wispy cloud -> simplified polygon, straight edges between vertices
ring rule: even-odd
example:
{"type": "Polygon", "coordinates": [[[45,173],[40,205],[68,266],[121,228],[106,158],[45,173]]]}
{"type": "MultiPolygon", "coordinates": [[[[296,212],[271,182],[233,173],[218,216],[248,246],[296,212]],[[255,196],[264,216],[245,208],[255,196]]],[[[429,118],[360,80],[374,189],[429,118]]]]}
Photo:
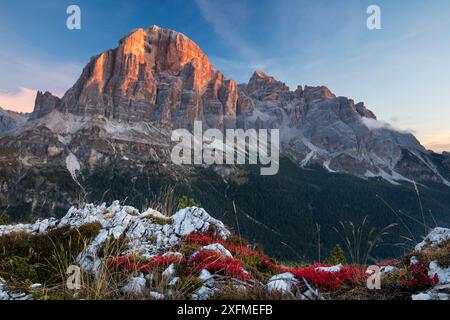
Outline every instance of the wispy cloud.
{"type": "Polygon", "coordinates": [[[21,88],[30,88],[45,91],[50,91],[57,95],[62,95],[66,90],[72,86],[81,72],[82,66],[76,63],[68,63],[51,59],[41,59],[26,55],[17,54],[13,52],[5,53],[0,53],[0,70],[2,74],[0,81],[0,90],[11,92],[16,92],[21,88]]]}
{"type": "Polygon", "coordinates": [[[392,124],[385,121],[372,119],[371,118],[367,118],[363,117],[365,118],[361,118],[361,120],[366,127],[370,130],[374,130],[385,129],[397,131],[401,133],[410,134],[415,134],[415,131],[411,129],[400,129],[399,127],[392,125],[392,124]]]}
{"type": "Polygon", "coordinates": [[[232,75],[233,79],[241,83],[246,83],[249,79],[251,74],[256,71],[262,71],[266,70],[270,68],[275,61],[271,59],[262,59],[257,61],[251,60],[242,60],[228,59],[223,57],[213,56],[209,57],[214,64],[214,65],[226,75],[232,75]]]}
{"type": "Polygon", "coordinates": [[[239,27],[243,21],[246,21],[247,13],[246,3],[241,1],[204,0],[195,0],[203,16],[208,23],[211,24],[217,34],[230,46],[240,54],[243,58],[252,59],[259,56],[258,51],[248,44],[248,41],[243,37],[242,32],[239,27]]]}

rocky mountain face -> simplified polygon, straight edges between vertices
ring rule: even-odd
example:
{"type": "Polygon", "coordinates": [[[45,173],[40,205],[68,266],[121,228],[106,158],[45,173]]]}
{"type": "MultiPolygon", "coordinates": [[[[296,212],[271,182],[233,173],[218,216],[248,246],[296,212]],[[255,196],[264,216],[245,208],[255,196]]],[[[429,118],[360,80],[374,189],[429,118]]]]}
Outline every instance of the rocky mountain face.
{"type": "Polygon", "coordinates": [[[357,103],[345,97],[337,97],[326,87],[299,87],[292,92],[285,84],[261,72],[255,72],[248,84],[239,86],[238,109],[241,115],[239,123],[247,127],[255,126],[280,129],[284,146],[282,151],[303,167],[313,164],[321,165],[331,172],[345,172],[364,177],[374,177],[379,176],[392,182],[400,180],[410,180],[433,181],[450,185],[428,158],[428,153],[412,134],[401,132],[378,120],[373,112],[368,109],[362,102],[357,103]]]}
{"type": "Polygon", "coordinates": [[[54,110],[57,110],[60,104],[60,98],[54,96],[48,91],[44,93],[39,91],[38,92],[35,101],[35,105],[34,109],[29,118],[30,122],[31,121],[44,117],[50,113],[54,110]]]}
{"type": "Polygon", "coordinates": [[[235,81],[226,79],[222,73],[216,70],[207,57],[196,44],[185,36],[177,32],[154,26],[147,30],[140,29],[131,33],[121,40],[117,49],[107,51],[93,58],[85,68],[78,82],[64,96],[58,109],[80,116],[102,116],[106,118],[133,122],[142,121],[168,127],[189,127],[195,119],[206,120],[210,126],[222,128],[229,117],[231,126],[236,115],[237,85],[235,81]]]}
{"type": "MultiPolygon", "coordinates": [[[[423,147],[412,134],[401,132],[378,120],[373,112],[364,105],[345,97],[337,97],[326,87],[299,86],[293,92],[283,83],[262,72],[255,72],[247,84],[238,84],[215,69],[208,58],[194,42],[178,32],[154,26],[146,30],[140,29],[132,32],[122,39],[117,47],[92,58],[73,87],[61,99],[48,92],[37,94],[35,108],[28,120],[24,116],[0,112],[0,210],[8,209],[15,217],[28,219],[30,214],[35,216],[63,214],[71,205],[92,201],[127,199],[138,207],[151,195],[155,195],[162,186],[172,184],[182,186],[183,191],[205,199],[214,194],[213,206],[227,202],[232,192],[237,196],[250,185],[258,186],[263,182],[250,177],[248,168],[240,167],[175,166],[169,158],[173,144],[170,140],[172,129],[183,128],[191,129],[195,120],[202,120],[205,128],[265,128],[280,129],[281,155],[295,165],[286,167],[290,170],[268,182],[278,189],[282,181],[288,191],[279,196],[299,197],[298,182],[288,178],[301,175],[299,170],[319,167],[333,174],[345,173],[370,181],[380,178],[389,184],[416,181],[423,184],[450,185],[448,156],[432,154],[423,147]],[[7,133],[1,128],[16,129],[7,133]],[[205,191],[214,187],[214,192],[205,191]]],[[[319,192],[323,182],[312,182],[300,192],[319,192]]],[[[305,204],[308,212],[314,212],[313,200],[305,204]]],[[[444,208],[440,193],[437,208],[444,208]]],[[[251,199],[244,199],[241,204],[252,203],[251,199]]],[[[245,219],[252,218],[246,210],[245,219]]]]}
{"type": "Polygon", "coordinates": [[[4,109],[0,107],[0,134],[9,131],[18,127],[22,125],[26,122],[28,118],[28,114],[19,113],[7,110],[4,109]]]}
{"type": "Polygon", "coordinates": [[[221,72],[216,70],[198,46],[184,35],[174,31],[154,26],[147,30],[139,29],[129,34],[119,42],[119,47],[105,52],[91,59],[76,84],[60,99],[48,92],[38,93],[35,109],[29,120],[41,119],[54,111],[84,119],[97,118],[130,124],[145,123],[162,129],[191,128],[194,120],[202,120],[205,128],[275,128],[281,130],[283,147],[281,151],[302,167],[317,164],[332,172],[344,172],[364,177],[382,177],[392,182],[402,180],[431,181],[450,185],[429,158],[428,153],[411,134],[399,131],[380,121],[362,102],[356,103],[347,97],[337,97],[326,87],[299,87],[293,92],[285,84],[262,72],[255,72],[247,84],[237,85],[235,81],[226,79],[221,72]]]}

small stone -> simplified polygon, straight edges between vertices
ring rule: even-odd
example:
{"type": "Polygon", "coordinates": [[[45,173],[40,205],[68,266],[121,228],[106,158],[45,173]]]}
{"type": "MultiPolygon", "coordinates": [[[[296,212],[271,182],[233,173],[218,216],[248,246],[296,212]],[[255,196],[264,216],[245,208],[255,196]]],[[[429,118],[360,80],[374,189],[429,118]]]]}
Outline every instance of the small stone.
{"type": "Polygon", "coordinates": [[[162,276],[169,278],[173,276],[174,275],[176,271],[175,268],[175,264],[171,264],[162,274],[162,276]]]}
{"type": "Polygon", "coordinates": [[[131,278],[128,282],[121,290],[123,293],[137,295],[142,295],[144,291],[146,284],[146,280],[143,275],[140,277],[135,277],[131,278]]]}
{"type": "Polygon", "coordinates": [[[299,282],[292,273],[284,273],[282,274],[276,275],[271,278],[268,282],[267,285],[267,289],[269,293],[276,291],[283,293],[292,294],[292,290],[295,285],[299,283],[299,282]]]}
{"type": "Polygon", "coordinates": [[[156,300],[162,300],[166,297],[162,294],[154,291],[150,291],[149,293],[149,297],[150,297],[156,300]]]}

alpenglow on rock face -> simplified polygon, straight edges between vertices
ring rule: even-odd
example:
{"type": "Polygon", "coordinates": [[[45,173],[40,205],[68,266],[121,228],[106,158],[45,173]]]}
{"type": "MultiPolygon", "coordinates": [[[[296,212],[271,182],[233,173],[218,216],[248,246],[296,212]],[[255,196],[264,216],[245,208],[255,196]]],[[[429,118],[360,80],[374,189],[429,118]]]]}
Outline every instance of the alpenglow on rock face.
{"type": "Polygon", "coordinates": [[[229,117],[232,122],[235,117],[235,108],[237,97],[237,84],[232,80],[227,80],[221,72],[215,70],[207,57],[195,43],[182,34],[174,31],[154,26],[147,30],[141,29],[132,32],[120,41],[118,48],[107,51],[93,58],[85,68],[79,80],[66,94],[61,101],[60,109],[77,115],[88,116],[100,116],[129,121],[147,121],[170,127],[187,127],[196,119],[208,119],[212,127],[223,127],[225,119],[229,117]]]}

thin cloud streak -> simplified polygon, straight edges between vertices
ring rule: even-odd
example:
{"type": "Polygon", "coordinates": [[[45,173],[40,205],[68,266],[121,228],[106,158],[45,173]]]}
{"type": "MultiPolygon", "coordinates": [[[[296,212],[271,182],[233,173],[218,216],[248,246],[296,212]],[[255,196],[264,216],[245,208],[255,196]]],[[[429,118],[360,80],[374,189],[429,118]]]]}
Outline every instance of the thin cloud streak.
{"type": "Polygon", "coordinates": [[[6,54],[0,53],[0,70],[3,75],[8,75],[0,79],[0,89],[3,91],[16,92],[21,88],[32,88],[43,91],[50,91],[56,95],[62,95],[74,84],[78,76],[81,74],[82,66],[78,64],[55,61],[50,61],[40,60],[33,57],[23,56],[15,54],[6,54]]]}
{"type": "Polygon", "coordinates": [[[240,2],[228,2],[212,0],[195,0],[205,20],[213,27],[215,32],[235,50],[242,56],[248,59],[252,59],[259,56],[258,51],[248,45],[248,42],[241,35],[242,33],[237,26],[240,21],[245,21],[246,13],[246,7],[244,3],[240,2]]]}

